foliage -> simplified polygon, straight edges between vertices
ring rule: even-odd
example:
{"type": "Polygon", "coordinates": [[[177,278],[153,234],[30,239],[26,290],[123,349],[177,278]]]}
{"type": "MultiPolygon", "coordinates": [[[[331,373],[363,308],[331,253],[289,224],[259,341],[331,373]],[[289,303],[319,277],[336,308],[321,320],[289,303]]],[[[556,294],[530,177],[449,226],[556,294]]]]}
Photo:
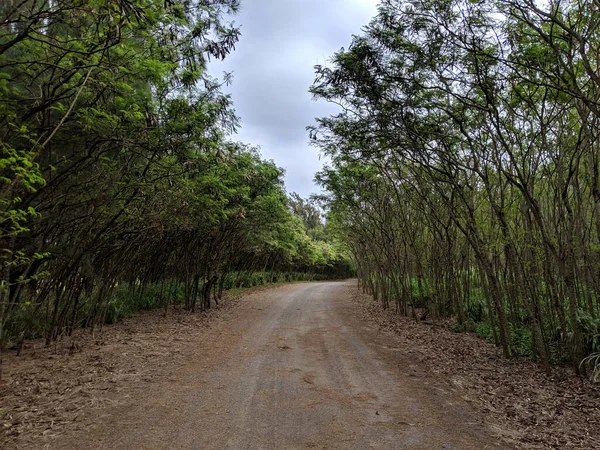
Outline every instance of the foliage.
{"type": "Polygon", "coordinates": [[[94,328],[132,314],[136,310],[167,305],[178,298],[190,310],[209,308],[235,276],[252,285],[285,278],[347,277],[353,270],[332,242],[309,235],[301,218],[294,216],[282,182],[283,170],[262,159],[257,150],[227,138],[239,124],[229,97],[221,92],[220,82],[207,75],[206,67],[210,58],[224,58],[234,49],[240,31],[223,19],[238,9],[238,0],[93,0],[59,0],[48,2],[29,0],[0,4],[0,265],[0,348],[6,338],[16,340],[43,334],[48,344],[79,326],[94,328]]]}
{"type": "Polygon", "coordinates": [[[496,343],[506,356],[529,353],[547,367],[555,361],[556,348],[563,348],[576,369],[590,352],[590,335],[583,315],[596,322],[600,314],[600,191],[598,126],[600,117],[597,100],[600,84],[593,56],[599,51],[600,38],[593,2],[477,1],[382,0],[378,13],[360,35],[354,36],[350,47],[335,53],[329,66],[316,66],[316,78],[311,90],[315,97],[343,106],[338,114],[318,119],[309,129],[312,140],[332,161],[316,178],[326,190],[330,221],[349,244],[363,287],[386,307],[393,301],[398,311],[410,315],[416,299],[428,298],[429,317],[457,316],[459,330],[474,322],[477,332],[496,343]]]}

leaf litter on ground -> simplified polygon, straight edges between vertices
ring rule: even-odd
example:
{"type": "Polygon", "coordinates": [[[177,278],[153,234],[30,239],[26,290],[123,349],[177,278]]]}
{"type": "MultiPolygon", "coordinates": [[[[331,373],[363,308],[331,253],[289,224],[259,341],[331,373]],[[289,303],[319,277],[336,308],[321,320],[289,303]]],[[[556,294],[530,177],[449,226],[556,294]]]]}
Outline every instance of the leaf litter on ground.
{"type": "Polygon", "coordinates": [[[356,289],[353,299],[364,319],[376,323],[380,330],[393,332],[405,346],[404,351],[411,352],[433,373],[445,378],[453,389],[458,391],[479,412],[484,415],[488,424],[509,431],[511,441],[517,448],[536,449],[600,449],[600,387],[576,375],[573,370],[563,367],[554,367],[549,374],[533,361],[525,358],[504,359],[498,348],[472,333],[456,333],[450,330],[448,321],[437,324],[426,324],[398,314],[391,309],[385,310],[369,296],[356,289]]]}
{"type": "Polygon", "coordinates": [[[261,286],[226,294],[220,305],[205,312],[192,314],[182,309],[170,309],[165,319],[162,310],[141,312],[114,325],[105,325],[101,332],[91,333],[89,329],[77,329],[70,338],[65,338],[46,348],[43,340],[29,341],[20,357],[13,351],[3,354],[3,377],[0,383],[0,449],[37,448],[51,442],[56,437],[66,433],[92,429],[98,417],[110,413],[110,408],[126,404],[136,395],[148,388],[148,383],[168,379],[178,367],[182,366],[190,352],[202,352],[202,345],[211,345],[194,338],[199,331],[210,329],[215,321],[224,320],[228,314],[243,297],[251,293],[258,293],[273,286],[261,286]]]}

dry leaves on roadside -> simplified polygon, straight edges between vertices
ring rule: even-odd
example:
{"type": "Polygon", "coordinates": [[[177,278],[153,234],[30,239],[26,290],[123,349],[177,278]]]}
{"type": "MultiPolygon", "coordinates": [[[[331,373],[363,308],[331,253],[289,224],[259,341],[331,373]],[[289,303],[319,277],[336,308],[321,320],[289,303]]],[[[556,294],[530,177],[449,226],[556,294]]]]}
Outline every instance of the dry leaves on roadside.
{"type": "Polygon", "coordinates": [[[532,361],[521,358],[505,360],[495,346],[470,333],[454,333],[448,329],[448,324],[428,325],[382,309],[371,297],[356,291],[354,298],[364,318],[376,322],[380,329],[394,332],[406,345],[406,351],[411,352],[428,366],[431,372],[442,376],[480,411],[488,417],[487,421],[512,430],[518,446],[529,449],[538,448],[600,449],[600,387],[578,377],[569,369],[555,368],[549,376],[532,361]]]}
{"type": "MultiPolygon", "coordinates": [[[[163,310],[158,310],[140,313],[115,325],[105,326],[102,332],[94,335],[85,329],[75,331],[72,338],[66,338],[51,347],[45,347],[42,340],[30,342],[19,358],[12,352],[4,355],[4,377],[0,383],[0,448],[5,449],[29,446],[33,443],[46,442],[63,433],[91,429],[97,417],[108,413],[110,407],[128,403],[135,393],[147,388],[149,382],[168,378],[175,369],[183,364],[185,356],[191,351],[202,352],[202,345],[210,345],[195,337],[195,332],[211,327],[215,321],[222,320],[239,301],[242,294],[227,296],[220,306],[203,313],[190,314],[182,310],[170,310],[167,319],[162,316],[163,310]]],[[[259,292],[269,287],[257,287],[243,292],[259,292]]]]}

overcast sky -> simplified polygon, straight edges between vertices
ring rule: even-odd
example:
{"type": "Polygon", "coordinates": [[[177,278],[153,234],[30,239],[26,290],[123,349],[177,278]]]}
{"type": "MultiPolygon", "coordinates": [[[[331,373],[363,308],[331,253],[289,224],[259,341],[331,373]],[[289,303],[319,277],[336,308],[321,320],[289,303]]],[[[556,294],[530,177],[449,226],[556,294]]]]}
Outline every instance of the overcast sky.
{"type": "Polygon", "coordinates": [[[322,101],[314,102],[308,90],[314,78],[314,65],[327,63],[332,54],[342,47],[347,48],[353,34],[359,34],[361,29],[376,12],[377,0],[243,0],[241,12],[232,19],[241,27],[242,35],[234,53],[228,56],[224,62],[211,64],[211,73],[218,77],[225,71],[234,73],[233,84],[223,89],[232,94],[235,108],[242,121],[242,126],[236,139],[260,147],[264,158],[273,160],[286,170],[286,184],[288,192],[297,192],[304,197],[319,190],[313,181],[314,175],[321,167],[318,150],[309,146],[306,126],[314,123],[314,118],[331,114],[337,110],[322,101]]]}

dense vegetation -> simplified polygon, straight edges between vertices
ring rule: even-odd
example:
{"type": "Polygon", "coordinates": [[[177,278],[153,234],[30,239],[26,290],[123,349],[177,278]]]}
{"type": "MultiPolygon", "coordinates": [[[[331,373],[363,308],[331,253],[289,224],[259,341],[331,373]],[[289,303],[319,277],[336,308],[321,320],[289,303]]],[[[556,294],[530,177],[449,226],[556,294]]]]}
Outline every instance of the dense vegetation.
{"type": "Polygon", "coordinates": [[[342,107],[342,113],[321,119],[311,130],[312,139],[332,161],[317,177],[328,192],[331,220],[350,245],[364,287],[387,307],[392,301],[399,312],[409,314],[417,307],[431,318],[456,316],[455,330],[474,330],[499,344],[505,356],[527,353],[547,367],[554,362],[571,361],[580,371],[596,367],[595,377],[600,377],[600,86],[600,18],[597,1],[474,0],[382,0],[378,14],[348,48],[334,55],[330,67],[318,67],[312,94],[342,107]]]}
{"type": "Polygon", "coordinates": [[[233,50],[240,33],[223,19],[238,8],[238,0],[20,0],[0,3],[0,345],[42,335],[49,343],[79,326],[94,327],[115,320],[138,309],[180,303],[190,310],[209,308],[212,300],[217,301],[224,289],[281,280],[347,277],[353,271],[342,249],[329,238],[315,205],[296,196],[288,200],[282,181],[283,173],[273,162],[263,161],[256,150],[227,139],[238,123],[229,97],[221,93],[219,81],[207,76],[206,67],[210,58],[223,58],[233,50]]]}

